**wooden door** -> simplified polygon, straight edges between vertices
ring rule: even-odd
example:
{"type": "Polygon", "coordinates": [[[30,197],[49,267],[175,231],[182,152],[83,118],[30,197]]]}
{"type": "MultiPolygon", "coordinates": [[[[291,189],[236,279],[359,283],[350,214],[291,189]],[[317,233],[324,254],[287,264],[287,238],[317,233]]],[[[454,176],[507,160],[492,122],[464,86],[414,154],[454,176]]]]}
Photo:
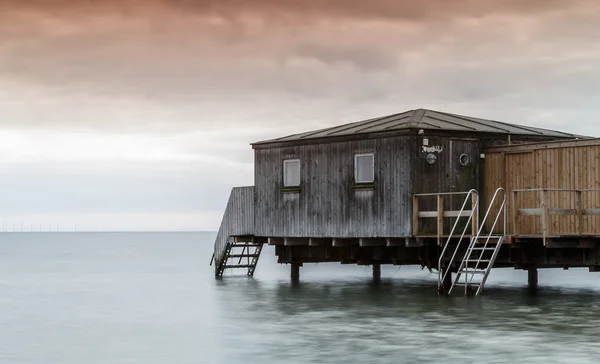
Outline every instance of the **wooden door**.
{"type": "MultiPolygon", "coordinates": [[[[472,189],[478,189],[479,171],[479,144],[478,140],[470,139],[451,139],[449,142],[449,153],[447,153],[447,161],[449,176],[449,184],[451,192],[466,192],[472,189]]],[[[454,195],[449,197],[445,203],[445,210],[460,210],[465,200],[466,195],[454,195]]],[[[459,232],[463,231],[467,219],[464,218],[459,221],[457,228],[459,232]]],[[[450,230],[456,219],[449,219],[444,223],[450,230]]],[[[464,208],[471,209],[471,204],[469,201],[464,208]]],[[[467,228],[467,235],[471,232],[471,228],[467,228]]]]}
{"type": "Polygon", "coordinates": [[[452,192],[462,192],[478,188],[479,164],[479,144],[477,140],[467,139],[450,139],[450,153],[448,153],[449,160],[448,164],[450,168],[451,176],[450,184],[452,192]]]}

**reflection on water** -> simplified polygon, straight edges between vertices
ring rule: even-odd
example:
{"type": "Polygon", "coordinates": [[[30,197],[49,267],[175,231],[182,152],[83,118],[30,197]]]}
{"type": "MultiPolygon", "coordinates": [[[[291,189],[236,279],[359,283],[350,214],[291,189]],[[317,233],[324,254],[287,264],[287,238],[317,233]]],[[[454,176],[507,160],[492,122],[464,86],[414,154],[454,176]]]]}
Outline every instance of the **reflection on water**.
{"type": "Polygon", "coordinates": [[[289,266],[278,265],[270,246],[265,249],[254,279],[243,276],[215,279],[209,265],[213,234],[3,234],[0,244],[0,363],[365,363],[462,362],[508,363],[523,362],[595,363],[600,352],[597,336],[600,331],[600,285],[597,274],[581,270],[540,270],[540,291],[534,296],[526,290],[527,272],[506,269],[493,271],[483,298],[436,297],[436,274],[416,267],[383,267],[381,282],[372,282],[370,268],[332,264],[307,265],[302,268],[300,284],[289,283],[289,266]]]}
{"type": "Polygon", "coordinates": [[[410,280],[385,280],[378,284],[371,283],[368,279],[324,282],[304,282],[297,285],[279,283],[272,286],[245,279],[230,279],[227,283],[220,285],[217,297],[222,311],[237,314],[227,316],[227,331],[235,332],[241,328],[253,327],[255,335],[243,337],[243,344],[227,355],[230,360],[252,355],[252,362],[266,361],[352,363],[388,362],[400,360],[404,362],[433,361],[447,362],[461,360],[496,363],[505,363],[513,361],[591,363],[600,350],[596,337],[600,320],[600,293],[593,292],[546,289],[538,295],[529,295],[526,289],[495,288],[488,290],[485,297],[474,299],[436,297],[429,282],[414,282],[410,280]]]}

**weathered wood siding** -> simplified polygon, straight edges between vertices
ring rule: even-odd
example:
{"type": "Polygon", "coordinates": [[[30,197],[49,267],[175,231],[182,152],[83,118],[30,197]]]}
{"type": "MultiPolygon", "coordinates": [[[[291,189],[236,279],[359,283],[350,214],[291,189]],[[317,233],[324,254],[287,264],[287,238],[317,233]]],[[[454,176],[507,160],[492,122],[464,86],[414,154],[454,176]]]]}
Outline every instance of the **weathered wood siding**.
{"type": "Polygon", "coordinates": [[[255,232],[257,236],[280,237],[404,237],[411,236],[411,208],[412,195],[410,138],[406,136],[387,138],[255,150],[255,232]],[[354,153],[374,152],[375,174],[375,189],[353,189],[354,153]],[[299,158],[301,162],[301,192],[283,192],[282,187],[282,161],[288,158],[299,158]]]}
{"type": "MultiPolygon", "coordinates": [[[[511,191],[523,189],[559,189],[568,191],[542,191],[520,192],[514,195],[516,209],[528,209],[541,208],[544,197],[547,209],[575,210],[580,209],[586,210],[600,208],[600,191],[582,192],[580,196],[574,190],[600,189],[600,142],[581,141],[575,142],[553,143],[490,149],[485,162],[485,195],[488,202],[495,188],[502,186],[508,190],[509,232],[514,233],[515,228],[512,224],[513,219],[516,224],[516,232],[520,235],[540,235],[542,231],[541,217],[521,215],[514,218],[511,191]]],[[[580,218],[574,215],[551,214],[547,217],[546,232],[548,236],[569,235],[600,235],[600,215],[584,215],[580,218]]]]}
{"type": "Polygon", "coordinates": [[[216,237],[214,248],[214,252],[216,261],[220,261],[222,253],[223,253],[229,238],[233,236],[239,236],[254,235],[254,186],[247,186],[245,187],[236,187],[232,189],[222,220],[221,224],[216,237]]]}

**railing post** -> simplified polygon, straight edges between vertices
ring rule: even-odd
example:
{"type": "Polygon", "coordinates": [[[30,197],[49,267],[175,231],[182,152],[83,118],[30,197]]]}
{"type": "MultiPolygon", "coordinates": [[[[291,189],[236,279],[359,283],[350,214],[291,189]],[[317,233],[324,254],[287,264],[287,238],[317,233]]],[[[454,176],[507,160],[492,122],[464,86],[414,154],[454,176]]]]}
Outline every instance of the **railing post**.
{"type": "Polygon", "coordinates": [[[479,227],[478,200],[479,197],[477,192],[473,192],[472,197],[472,209],[473,213],[472,224],[472,236],[474,237],[477,235],[479,227]]]}
{"type": "Polygon", "coordinates": [[[576,228],[578,236],[583,234],[583,221],[582,200],[582,191],[580,190],[576,190],[576,201],[575,199],[576,205],[577,214],[576,219],[576,228]]]}
{"type": "Polygon", "coordinates": [[[516,205],[517,197],[516,199],[517,193],[517,191],[512,191],[511,196],[511,221],[512,235],[517,235],[517,214],[518,210],[516,205]]]}
{"type": "Polygon", "coordinates": [[[418,196],[414,194],[413,199],[413,234],[414,236],[418,235],[419,229],[418,223],[419,215],[419,207],[418,196]]]}
{"type": "Polygon", "coordinates": [[[443,228],[444,206],[444,200],[442,195],[438,195],[437,198],[437,242],[438,246],[440,246],[441,238],[443,234],[443,228]]]}
{"type": "Polygon", "coordinates": [[[547,212],[546,190],[541,188],[540,193],[540,201],[542,212],[541,221],[542,229],[543,245],[546,246],[547,226],[547,217],[548,219],[547,212]]]}
{"type": "Polygon", "coordinates": [[[504,190],[503,209],[503,235],[506,237],[508,234],[507,222],[508,220],[508,209],[507,211],[508,203],[508,198],[506,190],[504,190]]]}

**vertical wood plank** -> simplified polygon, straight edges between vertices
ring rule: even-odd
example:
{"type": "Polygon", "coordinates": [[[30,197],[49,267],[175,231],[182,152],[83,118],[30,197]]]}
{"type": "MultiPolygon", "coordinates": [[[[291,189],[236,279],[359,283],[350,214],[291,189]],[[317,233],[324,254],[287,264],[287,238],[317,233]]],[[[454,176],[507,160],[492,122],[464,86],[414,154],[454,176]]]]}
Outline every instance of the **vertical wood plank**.
{"type": "Polygon", "coordinates": [[[517,199],[517,191],[514,190],[510,192],[511,198],[511,220],[512,230],[511,228],[512,235],[518,235],[517,224],[517,211],[518,211],[516,203],[517,199]]]}
{"type": "MultiPolygon", "coordinates": [[[[535,152],[536,158],[536,181],[535,188],[539,189],[540,188],[546,188],[546,177],[547,173],[546,156],[546,151],[542,150],[538,150],[535,152]]],[[[541,226],[541,216],[533,216],[533,227],[534,225],[537,232],[538,227],[541,226]]],[[[538,200],[537,196],[534,196],[534,202],[537,202],[538,200]]]]}
{"type": "Polygon", "coordinates": [[[544,189],[540,190],[540,202],[542,211],[542,215],[541,219],[542,223],[542,232],[543,242],[544,246],[546,246],[547,226],[547,206],[546,195],[546,191],[547,190],[544,189]]]}
{"type": "Polygon", "coordinates": [[[415,195],[414,197],[413,195],[413,234],[418,236],[419,232],[419,197],[415,195]]]}
{"type": "MultiPolygon", "coordinates": [[[[587,154],[588,166],[588,184],[591,185],[595,183],[596,177],[596,165],[594,156],[591,152],[587,154]]],[[[598,234],[597,225],[597,216],[589,216],[589,229],[593,234],[598,234]]],[[[592,193],[588,195],[588,208],[592,208],[597,206],[595,196],[596,195],[592,193]]]]}
{"type": "MultiPolygon", "coordinates": [[[[569,172],[568,174],[569,180],[569,188],[573,190],[577,189],[575,179],[576,181],[576,174],[575,170],[576,166],[575,155],[575,148],[570,148],[569,151],[568,165],[567,168],[569,172]]],[[[578,226],[579,224],[578,219],[578,215],[574,216],[568,216],[569,233],[575,233],[579,234],[578,226]]],[[[577,198],[576,193],[568,193],[568,209],[576,208],[577,202],[577,198]]]]}
{"type": "Polygon", "coordinates": [[[438,247],[441,243],[441,239],[444,231],[443,231],[444,209],[444,199],[442,195],[438,195],[437,198],[437,239],[438,247]]]}
{"type": "MultiPolygon", "coordinates": [[[[503,158],[502,163],[504,167],[504,178],[506,191],[511,194],[510,202],[508,208],[514,211],[515,202],[514,195],[510,192],[515,189],[510,178],[512,170],[508,164],[508,156],[503,152],[503,158]]],[[[509,231],[513,232],[516,231],[515,224],[516,220],[514,220],[514,214],[510,220],[509,218],[509,231]]]]}
{"type": "Polygon", "coordinates": [[[577,212],[576,219],[576,233],[580,235],[583,234],[583,223],[582,216],[583,218],[582,203],[582,191],[578,189],[575,193],[575,203],[577,212]]]}

